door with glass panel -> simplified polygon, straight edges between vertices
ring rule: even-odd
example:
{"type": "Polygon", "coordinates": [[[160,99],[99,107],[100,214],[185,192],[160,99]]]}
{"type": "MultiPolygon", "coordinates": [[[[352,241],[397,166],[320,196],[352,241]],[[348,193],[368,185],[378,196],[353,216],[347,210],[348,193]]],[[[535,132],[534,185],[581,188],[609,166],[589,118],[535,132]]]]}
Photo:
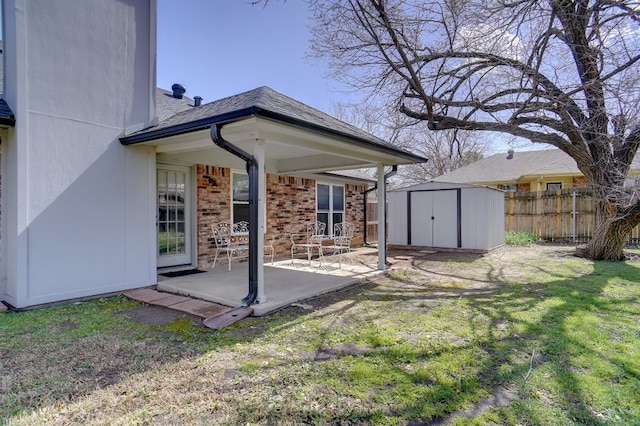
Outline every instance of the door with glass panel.
{"type": "Polygon", "coordinates": [[[158,258],[157,263],[158,267],[166,267],[191,264],[190,187],[190,169],[186,167],[163,165],[157,165],[157,241],[158,245],[157,254],[158,258]]]}

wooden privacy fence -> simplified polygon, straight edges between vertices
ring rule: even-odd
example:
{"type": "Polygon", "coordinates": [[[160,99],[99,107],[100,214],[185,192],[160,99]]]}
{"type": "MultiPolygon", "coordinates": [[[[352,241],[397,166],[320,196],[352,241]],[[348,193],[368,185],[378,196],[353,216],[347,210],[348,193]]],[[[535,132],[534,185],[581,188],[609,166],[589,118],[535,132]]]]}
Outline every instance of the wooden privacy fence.
{"type": "Polygon", "coordinates": [[[366,217],[367,229],[367,242],[370,243],[377,242],[378,238],[378,202],[367,202],[367,213],[366,217]]]}
{"type": "MultiPolygon", "coordinates": [[[[594,215],[594,203],[591,190],[579,187],[557,190],[534,192],[505,192],[505,231],[534,232],[538,238],[553,241],[560,240],[576,242],[587,242],[592,236],[595,222],[594,215]]],[[[637,226],[631,233],[629,243],[636,244],[640,243],[640,231],[637,226]]]]}

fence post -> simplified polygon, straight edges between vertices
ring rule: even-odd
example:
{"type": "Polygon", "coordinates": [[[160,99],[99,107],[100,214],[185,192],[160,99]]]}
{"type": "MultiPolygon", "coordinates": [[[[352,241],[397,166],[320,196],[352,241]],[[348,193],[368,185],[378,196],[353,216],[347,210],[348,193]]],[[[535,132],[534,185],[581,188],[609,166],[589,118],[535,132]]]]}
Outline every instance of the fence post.
{"type": "Polygon", "coordinates": [[[538,239],[542,238],[541,232],[542,200],[541,195],[541,191],[537,191],[536,194],[536,211],[535,224],[537,237],[538,239]]]}
{"type": "Polygon", "coordinates": [[[573,242],[575,245],[576,241],[576,193],[575,188],[572,192],[572,236],[573,242]]]}
{"type": "Polygon", "coordinates": [[[560,236],[560,238],[564,238],[564,235],[562,227],[562,207],[561,209],[562,203],[562,190],[557,188],[556,193],[556,221],[555,225],[556,229],[554,234],[560,236]]]}
{"type": "Polygon", "coordinates": [[[513,229],[514,206],[515,201],[514,200],[514,192],[508,192],[509,199],[508,202],[508,227],[507,231],[512,231],[513,229]]]}

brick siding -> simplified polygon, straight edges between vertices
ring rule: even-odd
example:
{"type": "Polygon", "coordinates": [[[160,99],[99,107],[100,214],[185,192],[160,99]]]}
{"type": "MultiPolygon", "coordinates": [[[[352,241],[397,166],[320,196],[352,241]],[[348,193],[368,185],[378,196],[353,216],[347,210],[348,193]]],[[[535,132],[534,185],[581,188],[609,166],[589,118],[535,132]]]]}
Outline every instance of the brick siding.
{"type": "MultiPolygon", "coordinates": [[[[266,180],[267,233],[264,240],[273,243],[276,257],[288,257],[290,253],[290,233],[304,229],[305,223],[315,222],[316,206],[315,190],[316,181],[312,179],[280,175],[268,174],[266,180]]],[[[211,233],[211,224],[221,221],[231,221],[231,169],[204,165],[197,165],[197,214],[198,268],[210,268],[215,252],[215,247],[211,233]]],[[[354,247],[362,245],[364,240],[363,227],[363,205],[364,197],[361,193],[366,189],[366,185],[354,185],[346,184],[345,189],[345,218],[356,226],[356,233],[353,243],[354,247]]]]}

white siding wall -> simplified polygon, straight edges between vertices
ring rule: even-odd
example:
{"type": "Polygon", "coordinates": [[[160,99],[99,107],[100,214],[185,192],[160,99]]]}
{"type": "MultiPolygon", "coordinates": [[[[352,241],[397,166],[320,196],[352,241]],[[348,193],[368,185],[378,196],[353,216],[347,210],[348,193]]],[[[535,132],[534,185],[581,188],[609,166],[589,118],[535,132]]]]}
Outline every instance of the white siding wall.
{"type": "Polygon", "coordinates": [[[461,200],[462,212],[462,247],[474,249],[490,249],[498,246],[504,244],[504,195],[502,192],[486,188],[481,187],[477,188],[462,188],[461,200]]]}
{"type": "Polygon", "coordinates": [[[4,0],[3,11],[5,50],[5,97],[16,115],[16,128],[3,143],[9,152],[2,160],[15,180],[10,186],[3,167],[3,181],[3,207],[3,232],[8,238],[3,245],[2,278],[6,282],[4,299],[19,307],[103,293],[155,283],[155,247],[153,243],[154,191],[153,182],[154,152],[124,148],[117,139],[128,129],[133,130],[149,124],[154,117],[156,0],[130,2],[103,0],[80,2],[73,0],[4,0]]]}
{"type": "Polygon", "coordinates": [[[407,245],[407,192],[390,192],[387,194],[388,204],[387,206],[388,210],[387,218],[388,224],[388,243],[394,245],[407,245]]]}

